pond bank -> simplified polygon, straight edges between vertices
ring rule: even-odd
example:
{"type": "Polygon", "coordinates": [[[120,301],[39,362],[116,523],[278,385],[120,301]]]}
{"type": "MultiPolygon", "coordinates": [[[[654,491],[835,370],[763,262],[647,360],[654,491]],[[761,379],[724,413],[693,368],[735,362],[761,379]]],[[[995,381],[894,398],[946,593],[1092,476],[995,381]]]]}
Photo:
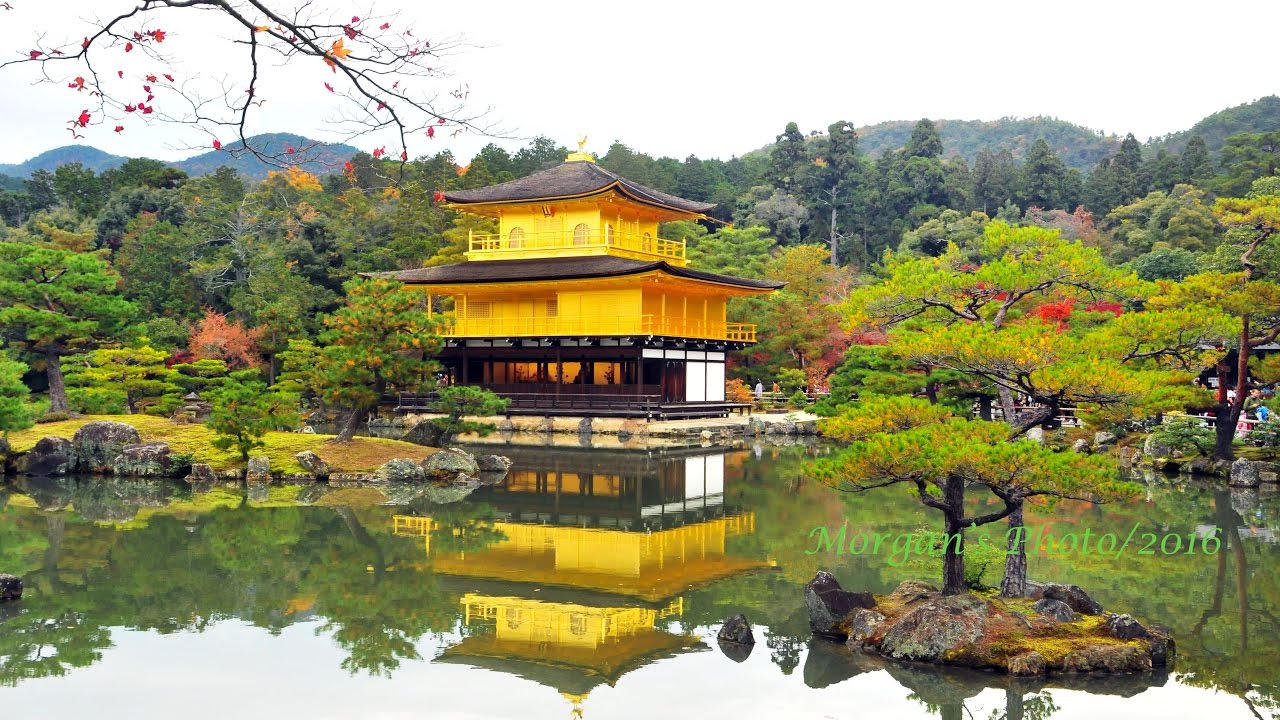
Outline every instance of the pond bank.
{"type": "MultiPolygon", "coordinates": [[[[816,435],[819,416],[801,411],[786,413],[759,413],[751,415],[733,415],[723,418],[710,418],[648,421],[642,419],[565,416],[561,417],[543,416],[477,417],[466,420],[494,425],[499,432],[544,434],[591,435],[612,435],[624,441],[634,437],[647,438],[724,441],[738,438],[771,435],[789,436],[816,435]]],[[[442,416],[434,414],[409,413],[394,420],[371,423],[371,429],[403,427],[406,432],[421,422],[442,416]]]]}
{"type": "Polygon", "coordinates": [[[2,455],[5,475],[60,476],[75,474],[140,478],[184,478],[193,485],[242,480],[252,484],[329,482],[334,485],[350,486],[362,483],[411,482],[429,480],[445,483],[469,482],[485,473],[505,473],[510,463],[495,456],[476,457],[457,449],[444,450],[383,438],[360,437],[345,443],[335,443],[333,436],[308,433],[269,432],[263,438],[264,445],[243,462],[238,454],[214,447],[215,432],[204,426],[148,416],[92,416],[44,424],[11,435],[2,455]]]}

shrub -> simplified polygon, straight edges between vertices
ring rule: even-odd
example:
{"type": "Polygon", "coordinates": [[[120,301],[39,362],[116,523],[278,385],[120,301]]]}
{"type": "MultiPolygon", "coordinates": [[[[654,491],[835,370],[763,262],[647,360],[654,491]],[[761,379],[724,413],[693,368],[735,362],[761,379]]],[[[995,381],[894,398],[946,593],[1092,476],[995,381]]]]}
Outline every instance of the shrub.
{"type": "Polygon", "coordinates": [[[1274,448],[1280,447],[1280,422],[1265,422],[1255,426],[1243,439],[1244,444],[1255,447],[1274,448]]]}
{"type": "Polygon", "coordinates": [[[809,398],[803,390],[797,390],[789,397],[789,403],[793,406],[799,408],[806,408],[809,402],[809,398]]]}
{"type": "Polygon", "coordinates": [[[1151,434],[1154,440],[1186,455],[1211,455],[1216,441],[1214,430],[1205,426],[1199,418],[1171,417],[1151,434]]]}

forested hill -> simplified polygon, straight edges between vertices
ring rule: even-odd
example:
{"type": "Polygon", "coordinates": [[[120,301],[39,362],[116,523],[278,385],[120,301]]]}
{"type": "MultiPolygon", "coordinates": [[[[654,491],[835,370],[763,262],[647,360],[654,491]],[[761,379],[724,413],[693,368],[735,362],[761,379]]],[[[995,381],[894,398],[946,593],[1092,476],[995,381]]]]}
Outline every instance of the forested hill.
{"type": "MultiPolygon", "coordinates": [[[[1114,135],[1104,135],[1097,131],[1054,118],[1036,117],[1023,119],[1008,118],[992,121],[970,120],[935,120],[948,157],[962,156],[970,165],[984,147],[995,151],[1008,149],[1015,159],[1022,160],[1037,140],[1044,139],[1050,148],[1058,154],[1067,166],[1085,172],[1096,166],[1098,162],[1114,153],[1119,146],[1121,138],[1114,135]]],[[[885,122],[858,128],[859,148],[876,157],[884,150],[894,150],[903,147],[909,138],[916,120],[885,122]]]]}
{"type": "Polygon", "coordinates": [[[1222,110],[1206,117],[1187,130],[1153,140],[1147,145],[1153,150],[1163,149],[1176,153],[1181,153],[1189,139],[1196,134],[1202,136],[1210,152],[1218,153],[1229,136],[1243,132],[1253,133],[1272,132],[1280,130],[1280,96],[1270,95],[1251,102],[1222,110]]]}
{"type": "Polygon", "coordinates": [[[0,174],[18,178],[26,178],[33,172],[39,170],[53,171],[59,166],[71,163],[79,163],[85,168],[100,173],[121,166],[128,158],[111,154],[91,146],[75,145],[68,145],[44,152],[20,164],[0,164],[0,174]]]}
{"type": "MultiPolygon", "coordinates": [[[[267,154],[287,154],[292,147],[300,160],[299,167],[313,174],[326,175],[340,170],[343,164],[358,152],[357,148],[343,144],[326,145],[300,135],[285,133],[261,134],[250,139],[267,154]]],[[[91,146],[72,145],[49,150],[21,164],[0,165],[0,175],[24,179],[37,170],[53,171],[61,165],[76,163],[99,174],[121,166],[128,158],[107,153],[91,146]]],[[[249,154],[234,158],[233,152],[242,147],[240,142],[226,144],[221,152],[213,150],[182,160],[167,164],[192,176],[199,176],[211,173],[221,166],[230,166],[239,174],[253,180],[263,180],[274,167],[249,154]]]]}

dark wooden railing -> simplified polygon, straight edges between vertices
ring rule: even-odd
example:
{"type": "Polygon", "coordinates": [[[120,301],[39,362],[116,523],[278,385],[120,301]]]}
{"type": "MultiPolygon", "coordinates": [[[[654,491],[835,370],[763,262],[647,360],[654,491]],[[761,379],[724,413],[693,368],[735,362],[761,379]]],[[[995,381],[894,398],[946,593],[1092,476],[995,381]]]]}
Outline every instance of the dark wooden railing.
{"type": "MultiPolygon", "coordinates": [[[[509,401],[506,415],[585,415],[607,417],[642,417],[648,419],[670,419],[686,417],[715,417],[750,408],[750,403],[718,402],[664,402],[659,394],[627,395],[600,392],[574,393],[497,392],[509,401]]],[[[430,412],[436,397],[434,393],[401,393],[388,399],[387,405],[394,401],[396,412],[430,412]]]]}

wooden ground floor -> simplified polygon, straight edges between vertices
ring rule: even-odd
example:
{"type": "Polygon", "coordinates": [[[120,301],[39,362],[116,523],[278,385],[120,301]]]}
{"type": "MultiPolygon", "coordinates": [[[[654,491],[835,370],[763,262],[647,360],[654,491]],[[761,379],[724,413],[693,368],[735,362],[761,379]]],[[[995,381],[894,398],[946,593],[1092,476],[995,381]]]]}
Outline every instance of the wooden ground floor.
{"type": "Polygon", "coordinates": [[[510,399],[509,414],[589,415],[660,418],[724,416],[744,404],[725,401],[726,355],[732,344],[656,339],[634,342],[627,339],[604,338],[600,339],[464,340],[451,342],[438,356],[448,383],[479,386],[510,399]]]}

